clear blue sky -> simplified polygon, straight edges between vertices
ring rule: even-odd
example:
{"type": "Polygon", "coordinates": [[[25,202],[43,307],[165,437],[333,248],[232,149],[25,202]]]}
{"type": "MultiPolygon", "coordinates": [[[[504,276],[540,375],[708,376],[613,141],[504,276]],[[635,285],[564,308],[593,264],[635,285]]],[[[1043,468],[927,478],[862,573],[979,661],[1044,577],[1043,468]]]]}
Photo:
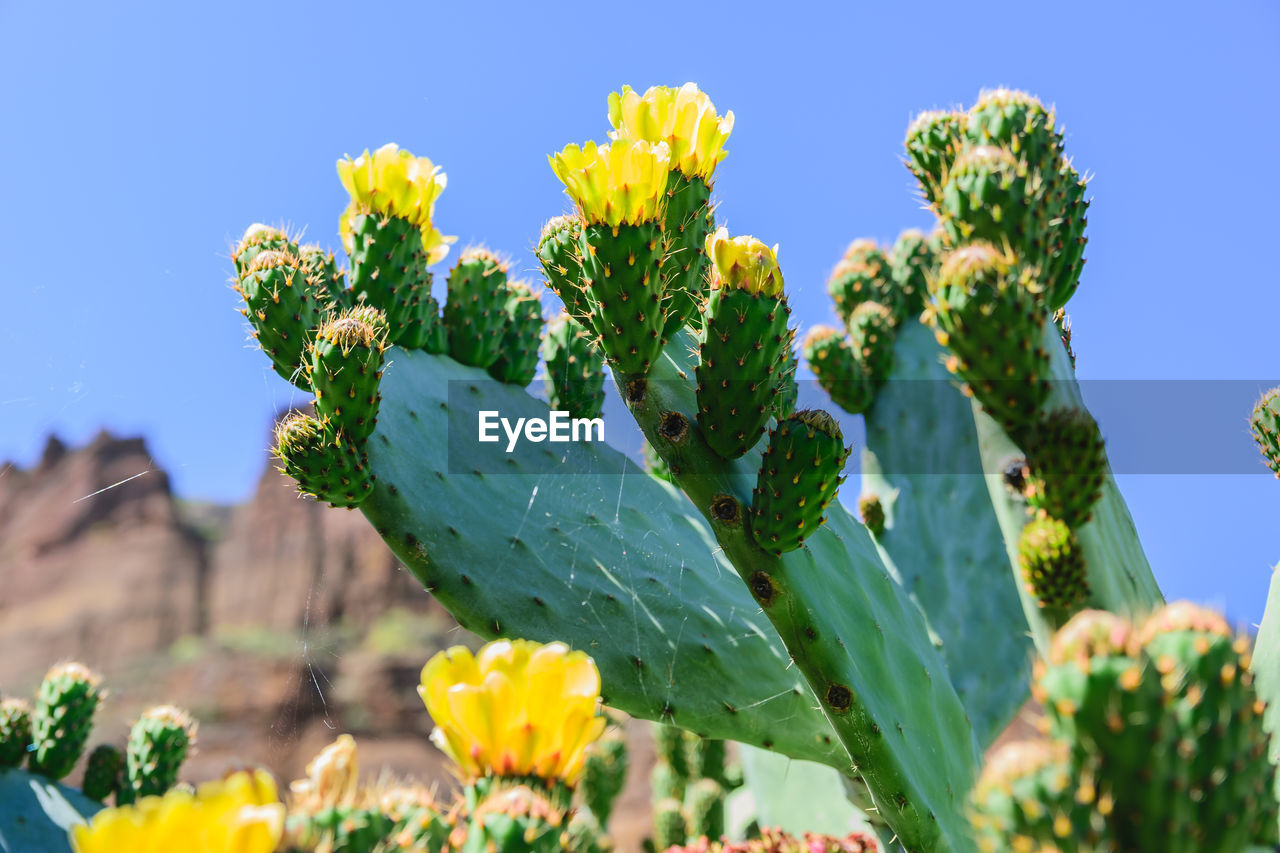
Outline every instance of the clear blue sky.
{"type": "MultiPolygon", "coordinates": [[[[1,2],[0,239],[6,369],[0,372],[0,458],[33,463],[48,431],[79,443],[101,428],[144,436],[182,495],[230,501],[245,498],[260,470],[271,413],[297,396],[248,344],[228,281],[228,245],[253,221],[288,222],[336,248],[336,222],[346,198],[333,170],[335,158],[392,140],[443,165],[450,179],[436,216],[443,231],[509,253],[527,271],[540,223],[566,205],[544,156],[566,143],[604,136],[607,93],[619,87],[696,81],[738,119],[715,189],[730,229],[779,243],[795,314],[802,326],[831,321],[824,276],[851,237],[893,238],[902,227],[928,224],[898,157],[905,125],[920,108],[969,104],[982,88],[1001,84],[1027,89],[1056,104],[1077,164],[1094,175],[1087,269],[1072,308],[1082,378],[1280,380],[1274,245],[1275,170],[1280,148],[1280,6],[1274,3],[875,4],[595,3],[67,3],[1,2]]],[[[1259,620],[1271,565],[1280,559],[1280,485],[1258,464],[1256,475],[1126,476],[1121,480],[1165,591],[1223,605],[1236,620],[1259,620]]],[[[1195,412],[1172,390],[1147,425],[1155,436],[1195,412]]],[[[1212,440],[1231,445],[1248,442],[1244,410],[1230,413],[1212,440]]]]}

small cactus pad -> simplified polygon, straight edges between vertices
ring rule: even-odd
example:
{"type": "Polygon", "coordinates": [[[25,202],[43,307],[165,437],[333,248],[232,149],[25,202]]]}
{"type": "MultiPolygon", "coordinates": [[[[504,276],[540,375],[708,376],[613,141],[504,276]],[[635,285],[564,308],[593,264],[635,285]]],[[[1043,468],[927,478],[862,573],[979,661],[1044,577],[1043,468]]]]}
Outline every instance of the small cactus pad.
{"type": "Polygon", "coordinates": [[[931,289],[933,318],[940,343],[952,350],[948,368],[963,380],[967,389],[1016,441],[1025,436],[1048,395],[1049,356],[1039,345],[1046,318],[1028,284],[1028,271],[1015,266],[990,244],[974,243],[948,254],[931,289]]]}
{"type": "Polygon", "coordinates": [[[512,787],[497,787],[489,792],[474,810],[467,825],[465,841],[460,848],[463,853],[562,853],[560,839],[566,823],[564,811],[559,808],[543,793],[527,786],[520,785],[512,787]]]}
{"type": "Polygon", "coordinates": [[[524,387],[532,382],[537,372],[542,329],[542,306],[539,296],[533,293],[526,282],[514,281],[509,283],[509,294],[505,308],[507,319],[506,328],[501,341],[499,357],[489,368],[489,374],[499,381],[524,387]]]}
{"type": "Polygon", "coordinates": [[[674,846],[684,844],[688,838],[688,824],[680,801],[671,797],[656,801],[653,808],[654,844],[656,850],[667,850],[674,846]]]}
{"type": "Polygon", "coordinates": [[[82,783],[82,791],[87,797],[104,803],[111,796],[119,791],[125,762],[124,756],[116,746],[104,743],[98,745],[91,751],[87,760],[82,783]]]}
{"type": "Polygon", "coordinates": [[[1280,479],[1280,386],[1269,391],[1258,401],[1251,415],[1250,423],[1252,434],[1269,466],[1280,479]]]}
{"type": "Polygon", "coordinates": [[[448,292],[443,315],[449,334],[449,352],[454,359],[465,365],[487,368],[499,358],[504,333],[508,320],[506,308],[510,293],[507,277],[507,265],[491,251],[476,248],[464,251],[448,276],[448,292]]]}
{"type": "Polygon", "coordinates": [[[237,279],[242,278],[250,264],[259,253],[270,250],[279,251],[286,251],[292,254],[297,254],[297,246],[287,233],[282,229],[260,223],[256,223],[248,227],[231,253],[237,279]]]}
{"type": "Polygon", "coordinates": [[[1031,198],[1025,169],[1015,156],[1007,150],[998,146],[983,145],[966,150],[955,162],[949,174],[940,200],[942,223],[952,244],[957,245],[976,240],[1022,248],[1026,241],[1027,221],[1031,198]]]}
{"type": "Polygon", "coordinates": [[[802,345],[803,354],[820,385],[830,396],[833,402],[851,414],[858,414],[866,411],[874,400],[876,387],[868,375],[862,363],[856,356],[846,337],[839,331],[830,327],[816,326],[811,328],[802,345]]]}
{"type": "Polygon", "coordinates": [[[936,205],[940,196],[942,184],[961,146],[966,123],[966,115],[956,111],[927,111],[918,115],[908,127],[905,143],[907,165],[918,180],[925,199],[931,205],[936,205]]]}
{"type": "Polygon", "coordinates": [[[65,663],[54,667],[47,673],[39,689],[32,719],[32,750],[28,760],[29,769],[57,781],[68,775],[82,754],[93,724],[93,718],[103,694],[100,688],[100,678],[80,663],[65,663]]]}
{"type": "Polygon", "coordinates": [[[1104,819],[1092,803],[1077,801],[1078,783],[1073,776],[1066,743],[1043,741],[1018,741],[1005,744],[992,754],[974,790],[971,818],[979,848],[984,853],[1026,850],[1044,851],[1055,850],[1061,853],[1111,853],[1115,848],[1110,841],[1104,819]]]}
{"type": "Polygon", "coordinates": [[[549,405],[552,410],[567,411],[573,418],[595,418],[600,416],[604,401],[604,368],[603,357],[591,334],[566,314],[562,314],[548,322],[542,348],[542,354],[546,363],[546,379],[549,405]]]}
{"type": "Polygon", "coordinates": [[[663,339],[662,281],[659,272],[663,246],[662,225],[657,222],[642,222],[634,225],[591,224],[584,227],[580,239],[583,278],[582,284],[592,305],[592,325],[598,331],[606,358],[622,374],[645,374],[662,349],[663,339]]]}
{"type": "Polygon", "coordinates": [[[670,338],[686,323],[700,318],[699,310],[704,298],[708,260],[704,247],[707,236],[714,229],[710,203],[710,187],[702,177],[687,177],[674,170],[667,183],[667,200],[664,211],[664,235],[666,242],[661,268],[665,297],[664,310],[666,317],[663,337],[670,338]]]}
{"type": "Polygon", "coordinates": [[[281,471],[296,480],[301,492],[329,502],[334,506],[351,507],[359,505],[372,491],[373,483],[363,452],[350,441],[313,417],[299,413],[293,413],[280,422],[276,428],[274,453],[282,462],[281,471]]]}
{"type": "Polygon", "coordinates": [[[411,288],[409,296],[409,315],[404,330],[397,343],[402,349],[409,350],[421,349],[433,354],[441,354],[448,351],[448,342],[447,331],[443,325],[439,303],[431,294],[431,275],[427,274],[425,281],[419,282],[411,288]]]}
{"type": "Polygon", "coordinates": [[[535,251],[549,286],[559,296],[570,316],[580,323],[588,323],[592,307],[582,286],[582,267],[580,243],[581,222],[576,216],[563,215],[552,218],[543,228],[535,251]]]}
{"type": "Polygon", "coordinates": [[[1095,421],[1085,409],[1057,409],[1041,419],[1030,433],[1024,445],[1030,470],[1025,490],[1028,504],[1040,514],[1060,520],[1073,529],[1089,521],[1093,506],[1100,497],[1107,467],[1104,444],[1095,421]]]}
{"type": "Polygon", "coordinates": [[[27,701],[17,698],[6,698],[0,701],[0,769],[20,766],[25,759],[32,741],[31,709],[27,701]]]}
{"type": "Polygon", "coordinates": [[[287,250],[268,250],[256,254],[235,287],[245,302],[244,314],[250,321],[254,335],[279,375],[301,388],[307,387],[303,359],[309,341],[320,322],[322,311],[321,299],[314,286],[308,282],[307,273],[298,256],[287,250]]]}
{"type": "Polygon", "coordinates": [[[921,230],[909,229],[902,232],[894,244],[888,256],[891,276],[901,296],[907,317],[918,317],[923,310],[928,290],[927,282],[937,266],[937,252],[929,239],[921,230]]]}
{"type": "Polygon", "coordinates": [[[116,798],[121,804],[131,803],[142,797],[163,795],[177,783],[179,771],[195,741],[196,724],[186,712],[173,706],[166,705],[152,708],[144,712],[132,727],[125,752],[125,777],[116,798]]]}
{"type": "Polygon", "coordinates": [[[839,426],[827,413],[820,410],[804,410],[779,423],[769,436],[769,445],[763,456],[753,497],[751,530],[757,544],[766,551],[778,555],[801,547],[805,538],[821,525],[826,507],[834,497],[842,480],[841,473],[848,455],[839,426]]]}
{"type": "Polygon", "coordinates": [[[426,269],[428,259],[422,245],[422,231],[409,219],[372,213],[360,213],[351,217],[350,280],[353,300],[361,300],[381,310],[385,315],[388,329],[387,344],[396,344],[408,329],[413,313],[414,286],[428,280],[426,269]]]}
{"type": "Polygon", "coordinates": [[[707,442],[715,452],[727,459],[738,458],[752,448],[762,436],[792,342],[793,332],[786,326],[790,313],[785,297],[754,292],[734,286],[723,286],[712,289],[703,316],[703,328],[699,343],[700,362],[696,368],[698,423],[707,442]]]}
{"type": "Polygon", "coordinates": [[[311,350],[310,369],[311,383],[316,396],[315,408],[318,417],[335,431],[340,431],[357,443],[363,442],[374,431],[379,403],[378,385],[384,361],[386,326],[366,311],[361,314],[347,312],[325,322],[318,331],[311,350]]]}
{"type": "Polygon", "coordinates": [[[717,838],[725,833],[725,790],[719,781],[709,778],[701,778],[692,784],[687,793],[688,830],[691,837],[696,838],[700,837],[717,838]]]}
{"type": "Polygon", "coordinates": [[[352,307],[354,303],[352,292],[347,289],[345,275],[338,267],[334,254],[314,244],[300,246],[298,253],[302,267],[313,290],[323,301],[326,308],[333,310],[340,310],[352,307]]]}
{"type": "Polygon", "coordinates": [[[1046,175],[1057,171],[1063,152],[1062,131],[1057,127],[1054,112],[1034,96],[1017,90],[997,89],[983,92],[968,113],[966,132],[970,142],[977,146],[987,145],[1003,147],[1028,166],[1030,170],[1046,175]]]}
{"type": "Polygon", "coordinates": [[[827,287],[840,318],[848,325],[855,310],[864,303],[873,302],[887,306],[896,322],[906,317],[907,307],[904,295],[892,276],[890,264],[884,252],[873,240],[859,239],[851,243],[829,277],[827,287]]]}
{"type": "Polygon", "coordinates": [[[1083,557],[1071,528],[1059,519],[1044,517],[1032,521],[1024,528],[1018,544],[1018,554],[1026,587],[1042,607],[1070,610],[1084,602],[1088,596],[1089,590],[1083,557]]]}

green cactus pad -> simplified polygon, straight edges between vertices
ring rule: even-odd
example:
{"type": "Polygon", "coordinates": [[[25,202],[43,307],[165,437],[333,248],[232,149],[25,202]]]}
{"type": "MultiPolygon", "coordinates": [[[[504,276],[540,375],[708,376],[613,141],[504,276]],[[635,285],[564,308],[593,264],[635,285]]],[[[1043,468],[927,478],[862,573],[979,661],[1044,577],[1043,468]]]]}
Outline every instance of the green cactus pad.
{"type": "Polygon", "coordinates": [[[1030,474],[1027,480],[1026,494],[1028,505],[1043,515],[1059,519],[1072,529],[1082,525],[1091,517],[1093,505],[1100,499],[1106,473],[1106,458],[1104,444],[1095,421],[1085,409],[1058,409],[1042,417],[1024,443],[1030,474]]]}
{"type": "Polygon", "coordinates": [[[25,700],[14,698],[6,698],[0,701],[0,769],[20,766],[25,759],[32,742],[31,708],[25,700]]]}
{"type": "Polygon", "coordinates": [[[52,782],[48,778],[21,770],[0,768],[0,853],[72,853],[70,831],[73,826],[88,821],[103,808],[102,804],[90,799],[77,790],[52,782]]]}
{"type": "Polygon", "coordinates": [[[342,310],[354,307],[354,299],[352,293],[346,286],[345,274],[339,269],[334,254],[314,244],[300,246],[298,253],[303,270],[313,290],[321,300],[324,307],[330,310],[342,310]]]}
{"type": "Polygon", "coordinates": [[[1061,520],[1042,516],[1024,527],[1018,544],[1019,558],[1028,592],[1035,597],[1042,607],[1070,611],[1088,599],[1089,591],[1084,561],[1071,528],[1061,520]]]}
{"type": "Polygon", "coordinates": [[[699,342],[699,363],[695,370],[698,407],[697,422],[709,446],[727,460],[740,457],[758,442],[769,419],[786,358],[791,349],[793,333],[787,326],[790,310],[785,299],[726,285],[711,290],[703,316],[703,327],[699,342]]]}
{"type": "Polygon", "coordinates": [[[867,302],[858,306],[849,318],[848,325],[850,342],[854,356],[863,366],[866,374],[878,387],[888,379],[893,365],[893,343],[896,325],[893,313],[886,306],[873,302],[867,302]]]}
{"type": "Polygon", "coordinates": [[[636,225],[611,226],[592,224],[583,228],[580,240],[583,277],[582,282],[592,305],[592,325],[599,333],[603,350],[610,364],[625,375],[646,374],[663,347],[662,282],[658,272],[662,256],[663,237],[661,223],[643,223],[636,225]]]}
{"type": "Polygon", "coordinates": [[[68,663],[56,666],[48,672],[40,686],[32,719],[32,750],[28,759],[28,769],[57,781],[67,776],[81,756],[93,725],[93,718],[102,696],[99,677],[81,664],[68,663]]]}
{"type": "Polygon", "coordinates": [[[399,217],[386,217],[376,214],[355,214],[351,220],[350,280],[352,300],[366,302],[384,313],[388,327],[387,344],[396,344],[406,332],[413,315],[413,301],[414,287],[426,280],[426,256],[422,247],[420,229],[410,221],[399,217]]]}
{"type": "Polygon", "coordinates": [[[532,383],[537,371],[543,322],[541,300],[524,282],[514,281],[508,284],[510,293],[505,308],[507,319],[506,328],[501,341],[499,358],[489,367],[489,374],[499,381],[524,387],[532,383]]]}
{"type": "Polygon", "coordinates": [[[131,803],[142,797],[163,795],[177,783],[179,771],[195,741],[196,724],[186,712],[173,706],[157,706],[144,712],[131,729],[125,753],[125,777],[118,790],[117,801],[121,804],[131,803]]]}
{"type": "Polygon", "coordinates": [[[702,778],[692,784],[686,794],[687,804],[689,836],[694,838],[705,837],[714,839],[722,836],[725,831],[725,789],[716,779],[702,778]]]}
{"type": "Polygon", "coordinates": [[[300,492],[329,502],[336,507],[353,507],[359,505],[372,491],[374,478],[368,468],[364,453],[348,439],[309,415],[293,413],[280,422],[275,431],[275,445],[273,451],[283,464],[280,470],[297,481],[300,492]]]}
{"type": "Polygon", "coordinates": [[[1057,851],[1061,853],[1111,853],[1116,849],[1109,836],[1105,820],[1092,803],[1077,801],[1080,782],[1073,774],[1066,743],[1042,741],[1008,742],[991,756],[974,791],[971,817],[980,850],[984,853],[1003,853],[1007,851],[1057,851]]]}
{"type": "Polygon", "coordinates": [[[480,248],[464,252],[450,272],[448,279],[448,292],[443,315],[448,332],[450,355],[462,364],[487,368],[499,358],[508,318],[506,308],[510,294],[506,264],[491,252],[480,248]]]}
{"type": "Polygon", "coordinates": [[[376,425],[379,400],[378,387],[385,356],[384,337],[387,333],[386,325],[353,313],[347,312],[325,322],[317,333],[311,350],[310,367],[311,384],[316,396],[315,406],[317,417],[333,432],[340,432],[359,445],[372,433],[376,425]]]}
{"type": "Polygon", "coordinates": [[[919,229],[908,229],[901,233],[892,247],[888,257],[891,277],[901,295],[906,317],[918,317],[923,310],[928,291],[928,280],[936,269],[938,258],[934,247],[927,236],[919,229]]]}
{"type": "Polygon", "coordinates": [[[905,143],[907,165],[919,183],[925,200],[932,206],[936,206],[940,197],[942,185],[954,159],[958,156],[965,132],[967,117],[964,113],[953,111],[927,111],[917,116],[908,127],[905,143]]]}
{"type": "Polygon", "coordinates": [[[120,790],[125,761],[125,757],[118,748],[110,744],[103,743],[94,748],[90,753],[86,764],[82,785],[82,792],[89,798],[105,803],[107,799],[120,790]]]}
{"type": "Polygon", "coordinates": [[[889,262],[883,250],[873,240],[859,239],[851,243],[828,279],[827,289],[834,302],[837,313],[847,325],[856,309],[866,302],[878,303],[889,309],[896,322],[904,318],[908,310],[905,295],[893,278],[889,262]]]}
{"type": "Polygon", "coordinates": [[[879,498],[886,528],[875,536],[878,547],[923,609],[939,639],[954,688],[963,703],[981,748],[988,748],[1028,698],[1032,645],[1027,637],[1018,581],[1010,571],[1002,533],[988,494],[970,402],[953,384],[943,363],[943,351],[929,329],[917,320],[909,320],[896,332],[893,376],[876,395],[875,405],[865,413],[866,444],[862,454],[862,494],[879,498]],[[972,630],[975,621],[988,625],[1019,625],[1020,629],[996,632],[972,630]]]}
{"type": "Polygon", "coordinates": [[[600,416],[604,401],[604,363],[602,354],[594,342],[592,335],[566,314],[562,314],[548,322],[541,350],[546,363],[546,380],[549,404],[552,410],[567,411],[573,418],[595,418],[600,416]]]}
{"type": "Polygon", "coordinates": [[[581,221],[577,216],[563,215],[552,218],[543,228],[535,251],[549,286],[563,302],[566,310],[578,323],[590,324],[591,304],[582,286],[582,266],[580,240],[581,232],[581,221]]]}
{"type": "Polygon", "coordinates": [[[1252,434],[1268,465],[1280,479],[1280,387],[1267,391],[1254,407],[1250,420],[1252,434]]]}
{"type": "Polygon", "coordinates": [[[323,809],[308,817],[308,831],[317,849],[338,853],[371,853],[383,849],[384,842],[394,834],[395,824],[391,817],[374,808],[364,808],[348,806],[338,806],[323,809]]]}
{"type": "Polygon", "coordinates": [[[939,341],[953,352],[947,368],[964,381],[966,389],[1016,440],[1025,436],[1049,394],[1049,358],[1039,343],[1047,320],[1028,284],[1029,271],[1012,265],[990,244],[973,243],[948,255],[931,290],[934,325],[939,333],[939,341]]]}
{"type": "Polygon", "coordinates": [[[708,261],[705,251],[706,237],[714,229],[710,200],[710,187],[702,178],[685,176],[678,170],[673,170],[668,180],[664,220],[665,253],[660,264],[665,298],[663,309],[666,316],[663,338],[669,338],[688,322],[700,320],[700,310],[705,294],[705,285],[708,261]]]}
{"type": "Polygon", "coordinates": [[[1061,167],[1054,191],[1059,199],[1048,204],[1038,214],[1037,252],[1041,258],[1043,287],[1047,306],[1053,311],[1064,307],[1077,288],[1084,263],[1083,254],[1087,244],[1085,233],[1089,205],[1086,182],[1069,164],[1061,167]]]}
{"type": "Polygon", "coordinates": [[[751,530],[756,542],[762,549],[776,555],[801,547],[804,541],[823,521],[823,514],[843,480],[841,473],[848,455],[839,426],[828,414],[820,410],[802,411],[783,421],[770,434],[768,447],[763,456],[752,503],[751,530]]]}
{"type": "Polygon", "coordinates": [[[292,254],[298,254],[298,247],[291,237],[282,229],[258,223],[248,227],[232,252],[232,259],[235,269],[237,280],[243,276],[256,256],[265,251],[282,251],[292,254]]]}
{"type": "Polygon", "coordinates": [[[244,313],[251,323],[254,336],[279,375],[301,388],[307,389],[304,362],[307,346],[322,318],[321,296],[307,279],[307,274],[298,256],[287,251],[268,250],[257,254],[235,286],[245,303],[244,313]]]}
{"type": "Polygon", "coordinates": [[[875,400],[876,386],[844,335],[836,329],[823,326],[815,326],[809,331],[802,345],[804,356],[820,385],[830,396],[833,402],[851,414],[859,414],[867,410],[875,400]]]}

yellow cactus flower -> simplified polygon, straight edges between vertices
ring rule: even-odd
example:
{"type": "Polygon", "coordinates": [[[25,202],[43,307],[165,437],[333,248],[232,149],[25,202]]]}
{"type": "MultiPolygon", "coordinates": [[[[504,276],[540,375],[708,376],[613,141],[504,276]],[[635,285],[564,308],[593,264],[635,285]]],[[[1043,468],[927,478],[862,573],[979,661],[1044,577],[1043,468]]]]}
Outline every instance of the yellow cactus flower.
{"type": "Polygon", "coordinates": [[[669,174],[670,152],[665,143],[650,144],[644,141],[621,140],[611,145],[597,145],[593,140],[582,146],[571,144],[548,158],[555,173],[565,185],[567,194],[574,200],[588,224],[616,225],[656,221],[660,218],[669,174]]]}
{"type": "Polygon", "coordinates": [[[278,802],[275,783],[265,771],[235,773],[221,781],[205,783],[194,793],[178,789],[160,797],[144,797],[133,805],[105,809],[94,816],[89,824],[80,824],[72,828],[71,840],[74,853],[169,853],[179,850],[189,853],[272,853],[283,831],[284,807],[278,802]]]}
{"type": "Polygon", "coordinates": [[[779,297],[783,294],[784,281],[777,259],[777,245],[771,248],[754,237],[748,236],[729,237],[727,229],[722,226],[707,237],[705,249],[713,264],[710,284],[712,288],[735,287],[767,297],[779,297]]]}
{"type": "Polygon", "coordinates": [[[358,759],[356,742],[350,734],[342,734],[331,744],[323,749],[306,767],[307,778],[291,782],[290,789],[294,802],[301,810],[310,812],[355,803],[358,791],[358,759]]]}
{"type": "Polygon", "coordinates": [[[524,640],[501,640],[488,643],[474,656],[466,647],[456,646],[434,656],[423,668],[419,692],[436,725],[431,740],[455,761],[465,781],[471,782],[485,776],[527,777],[532,776],[573,786],[582,774],[588,746],[602,734],[606,722],[600,711],[600,677],[594,662],[584,652],[572,651],[562,643],[541,644],[524,640]]]}
{"type": "Polygon", "coordinates": [[[679,88],[660,86],[651,87],[641,96],[628,86],[609,95],[609,120],[615,129],[610,135],[613,140],[634,139],[652,143],[665,142],[671,150],[671,166],[689,178],[698,177],[708,182],[718,163],[727,156],[724,145],[733,128],[734,117],[731,111],[719,117],[709,97],[691,82],[679,88]]]}
{"type": "Polygon", "coordinates": [[[357,158],[345,157],[337,161],[338,176],[352,200],[340,219],[339,229],[344,244],[350,252],[352,247],[351,220],[355,215],[373,213],[408,220],[421,229],[423,246],[430,264],[441,260],[448,254],[449,246],[457,237],[445,237],[432,223],[435,201],[447,186],[447,175],[426,157],[417,157],[390,142],[372,154],[367,150],[357,158]]]}

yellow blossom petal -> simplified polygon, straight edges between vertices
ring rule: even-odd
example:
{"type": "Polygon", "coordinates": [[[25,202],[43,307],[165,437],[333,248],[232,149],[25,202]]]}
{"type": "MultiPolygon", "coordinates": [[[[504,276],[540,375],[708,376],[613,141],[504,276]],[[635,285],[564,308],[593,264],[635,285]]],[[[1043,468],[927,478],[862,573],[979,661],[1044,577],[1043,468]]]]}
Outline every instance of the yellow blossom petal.
{"type": "Polygon", "coordinates": [[[709,182],[717,164],[727,156],[724,145],[732,130],[734,120],[732,111],[719,117],[709,97],[690,82],[678,89],[662,86],[650,87],[642,97],[628,86],[609,96],[609,119],[614,129],[610,134],[612,141],[637,140],[653,143],[664,142],[670,147],[670,168],[677,169],[688,178],[697,177],[709,182]]]}
{"type": "Polygon", "coordinates": [[[735,287],[766,296],[777,297],[782,296],[784,284],[777,258],[778,246],[770,247],[750,235],[730,238],[726,227],[721,227],[707,237],[705,249],[713,264],[711,283],[712,288],[735,287]]]}
{"type": "Polygon", "coordinates": [[[591,141],[580,147],[572,143],[558,153],[549,156],[550,166],[566,187],[566,192],[575,202],[588,223],[616,226],[657,220],[661,217],[670,163],[670,152],[665,143],[650,144],[643,141],[622,140],[610,145],[598,145],[591,141]]]}
{"type": "Polygon", "coordinates": [[[418,227],[429,263],[434,263],[447,255],[449,244],[457,239],[443,235],[433,224],[434,203],[447,185],[447,176],[426,157],[416,157],[390,142],[371,154],[367,149],[359,157],[339,159],[337,166],[339,178],[352,200],[339,221],[339,230],[345,246],[351,250],[351,220],[355,215],[375,213],[384,216],[406,219],[418,227]]]}

